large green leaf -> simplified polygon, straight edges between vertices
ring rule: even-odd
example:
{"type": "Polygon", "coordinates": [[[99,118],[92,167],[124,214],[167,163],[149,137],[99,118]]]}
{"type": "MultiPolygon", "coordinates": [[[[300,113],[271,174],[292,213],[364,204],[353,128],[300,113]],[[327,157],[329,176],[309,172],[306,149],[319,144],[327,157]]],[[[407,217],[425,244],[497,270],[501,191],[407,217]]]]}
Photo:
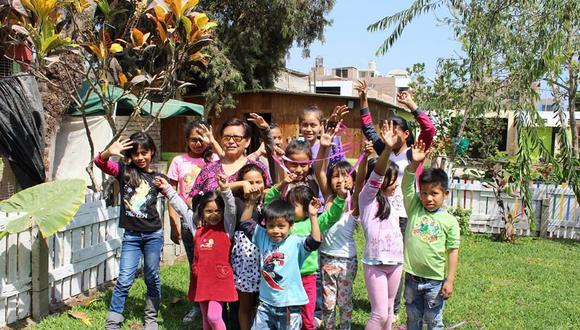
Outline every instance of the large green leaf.
{"type": "Polygon", "coordinates": [[[84,194],[86,187],[84,180],[76,179],[54,181],[34,186],[19,192],[7,200],[0,202],[0,212],[19,212],[25,215],[9,221],[5,229],[9,233],[17,233],[26,230],[36,223],[44,237],[48,237],[64,227],[69,223],[77,212],[84,201],[84,194]]]}

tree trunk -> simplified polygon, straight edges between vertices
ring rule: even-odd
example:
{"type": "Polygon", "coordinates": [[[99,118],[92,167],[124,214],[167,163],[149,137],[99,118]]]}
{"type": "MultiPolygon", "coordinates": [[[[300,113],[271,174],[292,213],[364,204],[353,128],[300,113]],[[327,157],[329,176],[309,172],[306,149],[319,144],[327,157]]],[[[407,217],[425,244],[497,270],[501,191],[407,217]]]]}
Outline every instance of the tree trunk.
{"type": "Polygon", "coordinates": [[[576,159],[578,158],[578,141],[576,121],[575,114],[575,105],[576,99],[578,78],[577,73],[573,68],[572,63],[568,61],[569,76],[568,97],[569,120],[572,136],[573,157],[576,159]]]}

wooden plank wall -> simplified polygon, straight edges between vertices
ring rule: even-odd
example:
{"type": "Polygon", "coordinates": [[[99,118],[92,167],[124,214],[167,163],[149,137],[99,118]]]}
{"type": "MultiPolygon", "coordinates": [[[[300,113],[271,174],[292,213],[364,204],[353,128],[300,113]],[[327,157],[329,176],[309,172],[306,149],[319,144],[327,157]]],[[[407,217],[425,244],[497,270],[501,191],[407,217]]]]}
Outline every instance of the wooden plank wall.
{"type": "Polygon", "coordinates": [[[120,252],[121,238],[121,230],[116,226],[119,213],[119,207],[108,207],[104,200],[100,200],[98,196],[87,195],[86,202],[67,226],[49,238],[49,287],[49,299],[52,304],[57,304],[69,298],[90,290],[115,278],[118,273],[118,256],[120,252]]]}
{"type": "MultiPolygon", "coordinates": [[[[30,316],[31,310],[31,291],[32,277],[31,270],[32,260],[31,256],[32,240],[32,231],[28,230],[17,234],[10,234],[0,240],[0,327],[12,323],[30,316]]],[[[20,216],[17,214],[12,214],[0,213],[0,225],[11,219],[20,216]]]]}
{"type": "MultiPolygon", "coordinates": [[[[360,129],[359,103],[357,98],[351,98],[311,95],[301,95],[265,92],[239,94],[235,96],[238,102],[236,108],[223,110],[219,117],[213,116],[209,118],[213,128],[215,136],[218,137],[221,126],[225,121],[233,117],[244,118],[246,114],[253,112],[271,114],[272,121],[280,124],[284,138],[298,135],[298,119],[304,108],[310,105],[316,105],[323,111],[325,116],[329,116],[337,105],[346,105],[348,100],[354,101],[353,109],[344,119],[344,123],[347,127],[346,132],[341,133],[343,142],[351,141],[358,145],[362,140],[362,133],[360,129]]],[[[162,120],[161,129],[163,152],[183,152],[184,148],[183,135],[183,128],[187,119],[183,117],[175,117],[162,120]]],[[[388,118],[393,113],[385,104],[370,100],[370,106],[374,122],[388,118]]],[[[350,158],[358,158],[359,152],[358,148],[352,150],[346,155],[350,158]]],[[[186,98],[186,101],[204,103],[200,98],[186,98]]]]}
{"type": "MultiPolygon", "coordinates": [[[[524,206],[520,198],[508,196],[503,196],[505,206],[518,221],[515,225],[516,233],[523,236],[535,236],[539,234],[544,237],[572,239],[580,240],[580,206],[576,200],[573,190],[566,185],[535,184],[531,186],[534,211],[535,230],[529,230],[529,220],[524,212],[524,206]]],[[[492,189],[484,187],[481,182],[470,180],[462,180],[457,179],[450,182],[450,195],[446,201],[447,206],[458,207],[472,210],[470,225],[472,231],[482,233],[499,233],[503,227],[496,199],[492,189]]]]}

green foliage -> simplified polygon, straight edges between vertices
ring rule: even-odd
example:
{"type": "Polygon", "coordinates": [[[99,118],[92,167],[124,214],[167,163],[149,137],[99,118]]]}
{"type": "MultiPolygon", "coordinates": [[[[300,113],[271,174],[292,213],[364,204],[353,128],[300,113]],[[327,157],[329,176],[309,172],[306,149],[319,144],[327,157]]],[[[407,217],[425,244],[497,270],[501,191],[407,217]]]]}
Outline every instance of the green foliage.
{"type": "MultiPolygon", "coordinates": [[[[461,42],[464,53],[457,58],[440,60],[436,77],[433,81],[416,79],[419,91],[443,120],[447,120],[452,110],[460,111],[463,120],[459,127],[456,141],[467,133],[471,118],[477,118],[492,114],[512,113],[517,131],[516,138],[517,148],[516,159],[518,164],[510,177],[515,191],[519,191],[525,205],[525,211],[532,225],[534,216],[529,183],[533,176],[534,151],[540,149],[540,157],[552,164],[554,174],[563,181],[567,181],[574,190],[578,199],[580,195],[580,177],[578,171],[577,144],[564,134],[559,135],[561,154],[555,159],[544,146],[536,129],[544,125],[535,104],[539,99],[538,81],[549,81],[556,101],[555,114],[563,131],[574,124],[574,102],[578,84],[578,51],[580,47],[578,15],[572,13],[580,12],[580,3],[576,1],[548,0],[505,1],[499,0],[446,0],[438,1],[416,0],[407,10],[384,19],[376,27],[396,26],[395,30],[385,42],[385,50],[400,36],[403,29],[417,16],[440,6],[446,6],[451,14],[442,20],[453,28],[457,40],[461,42]],[[568,100],[568,110],[560,105],[568,100]],[[568,121],[565,116],[565,109],[569,112],[568,121]]],[[[445,134],[450,134],[443,125],[443,141],[435,142],[435,147],[444,148],[447,142],[445,134]]],[[[483,154],[492,155],[494,150],[483,150],[483,154]]],[[[420,72],[423,67],[419,66],[414,70],[420,72]]],[[[484,135],[486,139],[492,135],[484,135]]]]}
{"type": "Polygon", "coordinates": [[[469,220],[472,213],[472,209],[464,209],[460,207],[451,207],[453,208],[448,208],[447,211],[456,218],[458,222],[460,227],[460,231],[461,235],[469,236],[473,235],[469,225],[469,220]]]}
{"type": "Polygon", "coordinates": [[[38,226],[44,237],[48,237],[64,227],[70,222],[84,201],[84,194],[86,187],[85,180],[75,179],[69,180],[59,180],[45,183],[31,187],[17,193],[10,198],[0,202],[0,212],[15,213],[22,213],[23,215],[8,222],[5,227],[0,233],[0,238],[10,233],[16,233],[27,230],[33,226],[38,226]]]}

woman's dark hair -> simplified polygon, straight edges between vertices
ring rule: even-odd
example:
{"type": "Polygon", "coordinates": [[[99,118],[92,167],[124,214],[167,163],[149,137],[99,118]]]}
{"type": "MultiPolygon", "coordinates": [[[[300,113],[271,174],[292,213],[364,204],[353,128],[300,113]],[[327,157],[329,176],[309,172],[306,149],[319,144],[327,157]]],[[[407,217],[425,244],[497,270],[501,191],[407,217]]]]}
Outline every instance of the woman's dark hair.
{"type": "MultiPolygon", "coordinates": [[[[184,130],[185,139],[188,140],[192,130],[197,129],[201,129],[202,125],[209,129],[209,124],[204,120],[200,117],[196,117],[185,125],[184,130]]],[[[212,161],[212,158],[213,152],[210,144],[204,151],[202,155],[202,158],[208,163],[212,161]]]]}
{"type": "Polygon", "coordinates": [[[331,178],[332,178],[335,171],[341,172],[350,173],[353,183],[356,181],[356,171],[352,171],[353,167],[348,161],[342,160],[335,163],[328,167],[326,174],[328,179],[327,182],[328,187],[329,191],[332,191],[332,187],[331,178]]]}
{"type": "Polygon", "coordinates": [[[223,133],[226,128],[232,126],[242,126],[244,131],[243,135],[246,139],[251,137],[251,131],[250,127],[246,121],[236,118],[231,118],[224,122],[221,128],[220,134],[223,136],[223,133]]]}
{"type": "MultiPolygon", "coordinates": [[[[140,148],[151,151],[152,155],[152,160],[156,153],[156,147],[154,141],[151,136],[144,132],[137,132],[132,134],[129,138],[132,143],[131,149],[125,150],[124,154],[127,159],[131,159],[132,155],[137,153],[140,148]]],[[[124,173],[124,179],[125,183],[135,188],[139,186],[141,181],[139,174],[140,169],[131,161],[125,168],[124,173]]]]}
{"type": "MultiPolygon", "coordinates": [[[[376,196],[378,204],[379,204],[377,212],[375,216],[379,218],[380,220],[384,220],[388,218],[391,212],[391,207],[389,202],[386,196],[382,193],[381,189],[379,189],[376,196]]],[[[387,184],[387,185],[397,179],[399,168],[397,164],[393,162],[389,162],[389,166],[385,174],[383,185],[387,184]]]]}
{"type": "Polygon", "coordinates": [[[294,223],[295,217],[295,209],[293,205],[289,201],[281,199],[276,199],[264,207],[262,211],[262,215],[266,222],[274,219],[281,218],[285,218],[291,227],[294,223]]]}
{"type": "Polygon", "coordinates": [[[294,138],[289,143],[286,147],[285,149],[285,153],[286,157],[289,157],[294,154],[299,153],[306,153],[311,161],[312,159],[312,153],[310,144],[307,141],[294,138]]]}
{"type": "Polygon", "coordinates": [[[406,142],[407,146],[411,146],[414,142],[414,137],[412,131],[409,126],[407,121],[406,120],[402,118],[397,116],[394,116],[388,120],[392,120],[393,126],[401,128],[404,131],[409,131],[409,135],[406,140],[406,142]]]}
{"type": "Polygon", "coordinates": [[[306,213],[307,213],[310,202],[315,195],[312,189],[305,185],[302,185],[291,188],[288,192],[286,196],[286,200],[290,202],[292,205],[297,204],[301,205],[306,213]]]}
{"type": "Polygon", "coordinates": [[[203,211],[206,206],[209,202],[215,201],[218,207],[222,212],[225,208],[225,204],[223,199],[221,195],[215,191],[209,191],[199,195],[195,196],[192,201],[192,208],[195,210],[197,207],[197,215],[200,220],[203,218],[203,211]]]}

